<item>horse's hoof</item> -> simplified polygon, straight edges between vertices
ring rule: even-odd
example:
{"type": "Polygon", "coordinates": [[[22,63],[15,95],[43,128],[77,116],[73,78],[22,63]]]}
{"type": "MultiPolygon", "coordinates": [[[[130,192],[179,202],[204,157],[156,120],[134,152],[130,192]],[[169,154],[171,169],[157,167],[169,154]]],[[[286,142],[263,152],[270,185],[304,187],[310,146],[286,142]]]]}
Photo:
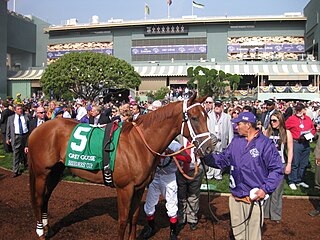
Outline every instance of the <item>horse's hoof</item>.
{"type": "Polygon", "coordinates": [[[44,229],[45,237],[48,238],[52,237],[54,235],[54,231],[51,229],[49,225],[45,226],[44,229]]]}
{"type": "Polygon", "coordinates": [[[45,235],[43,235],[39,237],[39,240],[46,240],[46,239],[45,235]]]}

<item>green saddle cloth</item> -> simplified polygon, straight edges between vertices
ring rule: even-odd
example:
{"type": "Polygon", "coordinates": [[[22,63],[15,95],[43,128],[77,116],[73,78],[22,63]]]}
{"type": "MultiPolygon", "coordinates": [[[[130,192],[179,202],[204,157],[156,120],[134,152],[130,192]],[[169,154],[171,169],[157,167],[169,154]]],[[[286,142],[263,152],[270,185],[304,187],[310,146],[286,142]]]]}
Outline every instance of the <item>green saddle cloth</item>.
{"type": "MultiPolygon", "coordinates": [[[[88,170],[99,170],[103,169],[103,146],[104,140],[105,128],[98,127],[87,124],[78,124],[74,129],[70,137],[68,144],[66,156],[66,161],[65,165],[68,167],[78,168],[88,170]]],[[[110,152],[110,168],[113,172],[114,166],[114,162],[116,155],[116,149],[118,142],[121,130],[121,126],[120,123],[118,129],[113,133],[112,138],[112,145],[114,146],[114,150],[110,152]]]]}

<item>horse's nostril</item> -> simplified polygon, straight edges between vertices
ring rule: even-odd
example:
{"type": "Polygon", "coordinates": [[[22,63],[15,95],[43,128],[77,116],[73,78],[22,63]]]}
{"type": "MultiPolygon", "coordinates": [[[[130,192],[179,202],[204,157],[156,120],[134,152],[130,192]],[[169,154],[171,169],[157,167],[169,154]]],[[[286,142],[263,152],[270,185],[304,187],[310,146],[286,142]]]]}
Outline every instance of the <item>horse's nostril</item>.
{"type": "Polygon", "coordinates": [[[212,152],[212,148],[211,147],[207,147],[205,151],[205,153],[206,155],[211,153],[212,152]]]}

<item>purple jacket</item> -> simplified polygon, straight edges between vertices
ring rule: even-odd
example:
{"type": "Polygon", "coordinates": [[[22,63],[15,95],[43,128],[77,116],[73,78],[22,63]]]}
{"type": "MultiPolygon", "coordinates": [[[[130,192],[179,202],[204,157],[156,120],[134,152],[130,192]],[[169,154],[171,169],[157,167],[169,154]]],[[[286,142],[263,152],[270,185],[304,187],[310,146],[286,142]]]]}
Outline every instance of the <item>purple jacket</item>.
{"type": "Polygon", "coordinates": [[[284,171],[280,155],[271,140],[270,140],[260,132],[258,134],[247,146],[248,142],[245,137],[239,136],[235,136],[226,150],[219,154],[210,154],[205,156],[204,161],[209,166],[222,169],[230,167],[230,188],[233,195],[237,197],[242,197],[249,196],[250,189],[257,188],[262,189],[266,193],[272,193],[282,181],[284,176],[284,171]]]}

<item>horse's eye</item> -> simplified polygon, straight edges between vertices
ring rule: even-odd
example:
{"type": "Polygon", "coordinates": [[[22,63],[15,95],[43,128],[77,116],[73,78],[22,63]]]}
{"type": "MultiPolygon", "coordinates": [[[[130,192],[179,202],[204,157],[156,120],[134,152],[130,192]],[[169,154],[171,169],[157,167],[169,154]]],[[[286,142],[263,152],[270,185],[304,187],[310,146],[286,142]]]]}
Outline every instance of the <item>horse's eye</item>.
{"type": "Polygon", "coordinates": [[[199,118],[197,117],[191,117],[191,120],[194,121],[199,121],[199,118]]]}

